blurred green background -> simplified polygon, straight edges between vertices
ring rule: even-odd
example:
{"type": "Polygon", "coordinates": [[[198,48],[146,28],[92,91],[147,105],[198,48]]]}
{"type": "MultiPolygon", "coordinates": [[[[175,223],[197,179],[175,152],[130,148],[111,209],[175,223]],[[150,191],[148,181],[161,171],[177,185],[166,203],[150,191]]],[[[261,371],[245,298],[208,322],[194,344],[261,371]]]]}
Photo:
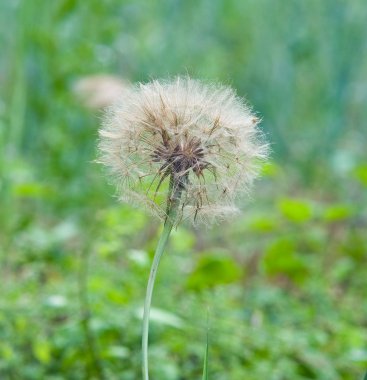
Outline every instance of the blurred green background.
{"type": "Polygon", "coordinates": [[[366,108],[367,94],[367,5],[365,0],[245,0],[167,0],[158,2],[117,0],[1,0],[0,5],[0,311],[0,379],[76,379],[116,379],[131,380],[140,378],[141,311],[150,264],[160,230],[157,223],[141,212],[117,203],[100,167],[95,163],[97,131],[103,111],[87,107],[75,90],[81,78],[108,73],[132,82],[187,73],[196,78],[219,81],[234,86],[240,95],[246,96],[259,114],[273,149],[272,162],[264,167],[263,179],[257,182],[253,198],[244,205],[244,214],[210,230],[182,226],[176,231],[161,266],[153,300],[150,348],[151,374],[152,380],[189,380],[201,378],[207,330],[209,326],[209,379],[214,380],[350,380],[361,379],[367,368],[367,199],[366,108]]]}

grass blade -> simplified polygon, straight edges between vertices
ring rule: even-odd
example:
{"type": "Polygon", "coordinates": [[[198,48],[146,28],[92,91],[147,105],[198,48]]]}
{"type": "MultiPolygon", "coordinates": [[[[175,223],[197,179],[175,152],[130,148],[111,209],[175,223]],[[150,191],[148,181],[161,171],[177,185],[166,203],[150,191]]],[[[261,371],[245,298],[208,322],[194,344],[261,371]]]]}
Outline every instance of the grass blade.
{"type": "Polygon", "coordinates": [[[209,329],[207,329],[206,347],[205,352],[204,358],[203,373],[202,380],[208,380],[208,358],[209,340],[209,329]]]}

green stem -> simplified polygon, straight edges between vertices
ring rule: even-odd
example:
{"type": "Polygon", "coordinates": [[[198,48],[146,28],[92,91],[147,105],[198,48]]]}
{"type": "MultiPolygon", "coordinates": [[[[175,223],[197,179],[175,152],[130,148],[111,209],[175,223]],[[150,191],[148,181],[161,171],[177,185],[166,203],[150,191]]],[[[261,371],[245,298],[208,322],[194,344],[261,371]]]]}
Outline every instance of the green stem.
{"type": "Polygon", "coordinates": [[[148,345],[149,323],[149,319],[151,304],[153,290],[157,271],[161,258],[164,252],[166,246],[173,226],[174,221],[169,215],[165,223],[164,228],[156,249],[153,261],[150,272],[146,293],[144,308],[143,320],[142,337],[142,349],[143,363],[142,361],[143,379],[145,380],[149,380],[148,365],[148,345]]]}
{"type": "Polygon", "coordinates": [[[188,180],[188,174],[180,178],[177,179],[173,173],[171,173],[167,201],[166,219],[165,220],[164,228],[158,243],[153,260],[148,281],[145,299],[143,316],[142,339],[142,364],[143,380],[149,380],[148,361],[148,347],[149,325],[149,320],[153,290],[157,271],[160,261],[165,249],[171,232],[173,227],[176,222],[178,209],[182,192],[183,189],[188,180]]]}

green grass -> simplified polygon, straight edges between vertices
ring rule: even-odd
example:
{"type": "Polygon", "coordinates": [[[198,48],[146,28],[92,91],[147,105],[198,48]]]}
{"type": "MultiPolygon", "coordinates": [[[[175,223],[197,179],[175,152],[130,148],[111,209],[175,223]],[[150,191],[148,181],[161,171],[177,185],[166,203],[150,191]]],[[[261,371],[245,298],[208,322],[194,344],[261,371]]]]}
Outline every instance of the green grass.
{"type": "Polygon", "coordinates": [[[367,8],[363,1],[251,1],[218,0],[145,2],[141,1],[5,1],[0,2],[0,271],[0,378],[7,380],[112,379],[134,380],[141,377],[141,311],[150,264],[159,234],[157,223],[140,211],[118,204],[98,165],[94,163],[100,112],[85,109],[71,91],[77,77],[101,73],[112,73],[133,81],[185,73],[196,77],[227,82],[248,98],[260,115],[273,148],[273,163],[264,168],[264,174],[242,216],[209,230],[195,230],[186,225],[175,232],[159,271],[153,301],[150,344],[151,379],[200,379],[203,375],[203,350],[207,337],[206,309],[210,308],[209,380],[243,379],[298,380],[353,380],[363,378],[367,364],[367,277],[366,272],[367,236],[365,130],[367,92],[365,88],[367,63],[365,23],[367,8]]]}

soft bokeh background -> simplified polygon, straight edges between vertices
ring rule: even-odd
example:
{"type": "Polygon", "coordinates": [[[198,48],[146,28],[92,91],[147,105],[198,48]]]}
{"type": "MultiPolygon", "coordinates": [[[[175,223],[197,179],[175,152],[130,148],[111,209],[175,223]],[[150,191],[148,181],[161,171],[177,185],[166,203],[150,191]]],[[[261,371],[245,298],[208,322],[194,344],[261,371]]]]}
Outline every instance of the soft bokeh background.
{"type": "Polygon", "coordinates": [[[153,303],[150,352],[152,380],[201,379],[206,337],[209,328],[209,380],[306,380],[360,380],[367,368],[367,194],[366,120],[367,116],[367,5],[365,0],[281,0],[169,0],[153,2],[138,0],[1,0],[0,5],[0,216],[0,379],[116,379],[131,380],[140,378],[141,311],[149,267],[161,227],[142,212],[117,203],[100,167],[93,162],[101,110],[86,106],[88,97],[101,96],[98,80],[79,82],[92,75],[113,74],[126,83],[184,74],[230,84],[249,100],[263,118],[263,126],[273,147],[272,162],[264,168],[263,179],[257,182],[252,201],[245,203],[243,215],[211,230],[180,226],[160,267],[153,303]]]}

